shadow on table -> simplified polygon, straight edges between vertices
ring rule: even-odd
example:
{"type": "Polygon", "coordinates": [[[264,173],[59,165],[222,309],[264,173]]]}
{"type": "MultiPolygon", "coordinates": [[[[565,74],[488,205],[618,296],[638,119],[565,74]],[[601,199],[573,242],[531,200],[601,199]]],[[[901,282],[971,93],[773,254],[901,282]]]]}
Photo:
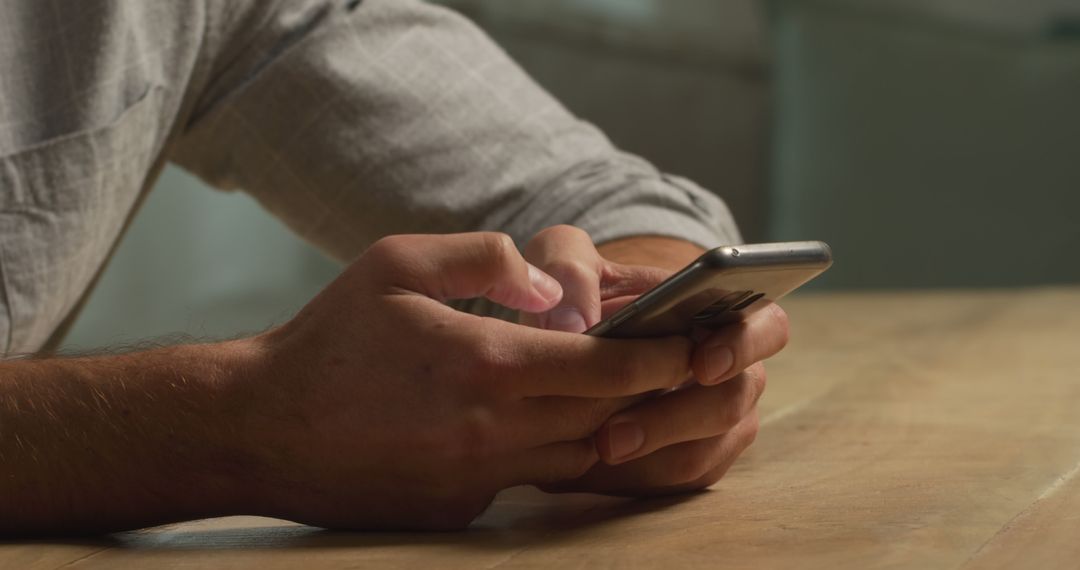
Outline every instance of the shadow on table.
{"type": "Polygon", "coordinates": [[[622,499],[589,495],[542,495],[538,492],[526,492],[499,500],[467,530],[456,532],[353,532],[328,530],[267,519],[250,519],[256,523],[232,527],[225,518],[131,532],[119,533],[98,539],[44,540],[35,542],[42,544],[136,551],[205,551],[220,550],[372,548],[401,546],[416,547],[447,547],[489,550],[511,550],[556,544],[564,540],[581,540],[583,534],[633,518],[663,510],[694,499],[700,494],[648,499],[622,499]]]}

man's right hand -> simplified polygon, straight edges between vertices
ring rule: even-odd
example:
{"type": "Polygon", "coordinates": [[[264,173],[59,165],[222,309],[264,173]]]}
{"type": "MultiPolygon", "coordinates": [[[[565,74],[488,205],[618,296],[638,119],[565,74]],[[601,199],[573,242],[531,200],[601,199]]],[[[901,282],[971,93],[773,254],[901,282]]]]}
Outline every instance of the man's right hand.
{"type": "Polygon", "coordinates": [[[243,414],[244,445],[258,451],[257,512],[320,526],[370,529],[463,527],[486,508],[498,490],[520,484],[543,484],[572,479],[587,472],[598,460],[591,436],[612,414],[628,404],[625,397],[680,385],[688,376],[692,345],[684,338],[614,341],[577,334],[541,330],[461,313],[442,304],[447,300],[483,296],[506,306],[528,312],[545,312],[559,303],[563,291],[555,280],[526,263],[509,237],[491,232],[445,236],[395,236],[383,239],[369,249],[291,321],[251,340],[249,364],[233,388],[250,402],[243,414]]]}

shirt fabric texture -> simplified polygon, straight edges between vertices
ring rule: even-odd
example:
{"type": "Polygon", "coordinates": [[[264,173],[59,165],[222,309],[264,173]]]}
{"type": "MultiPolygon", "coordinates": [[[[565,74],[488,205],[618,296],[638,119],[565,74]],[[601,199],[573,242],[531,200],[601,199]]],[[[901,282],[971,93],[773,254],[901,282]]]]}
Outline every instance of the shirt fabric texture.
{"type": "Polygon", "coordinates": [[[682,238],[703,246],[740,242],[734,222],[721,200],[684,179],[662,174],[642,159],[617,151],[597,129],[574,117],[533,82],[473,24],[449,10],[414,0],[79,0],[14,0],[0,2],[0,355],[24,354],[55,346],[81,306],[166,161],[176,162],[220,190],[245,190],[299,235],[342,262],[355,257],[380,236],[398,233],[447,233],[482,230],[507,232],[521,245],[542,228],[563,222],[584,228],[597,243],[643,234],[682,238]]]}

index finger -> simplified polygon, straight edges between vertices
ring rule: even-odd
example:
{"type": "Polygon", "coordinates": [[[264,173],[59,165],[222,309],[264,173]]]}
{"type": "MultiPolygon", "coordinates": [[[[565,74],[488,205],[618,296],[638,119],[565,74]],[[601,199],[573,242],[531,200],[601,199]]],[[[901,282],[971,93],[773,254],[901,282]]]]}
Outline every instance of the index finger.
{"type": "Polygon", "coordinates": [[[572,226],[562,225],[548,228],[537,234],[525,249],[525,258],[558,281],[563,288],[563,296],[558,305],[540,316],[541,328],[577,333],[584,332],[601,318],[600,276],[603,271],[603,261],[588,234],[583,230],[572,226]]]}
{"type": "Polygon", "coordinates": [[[578,334],[537,329],[505,323],[514,330],[500,332],[490,346],[501,358],[514,380],[512,390],[522,397],[563,396],[598,398],[613,398],[636,395],[660,389],[668,389],[681,385],[689,376],[693,344],[688,338],[678,336],[648,339],[607,339],[578,334]]]}

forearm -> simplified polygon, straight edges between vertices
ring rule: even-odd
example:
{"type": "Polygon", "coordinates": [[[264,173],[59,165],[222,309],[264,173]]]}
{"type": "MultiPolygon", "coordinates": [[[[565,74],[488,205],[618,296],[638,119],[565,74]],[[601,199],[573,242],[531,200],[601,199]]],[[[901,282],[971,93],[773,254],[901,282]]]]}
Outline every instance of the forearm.
{"type": "Polygon", "coordinates": [[[253,459],[243,452],[244,394],[236,388],[235,375],[242,371],[248,345],[239,341],[219,344],[179,346],[117,356],[8,361],[0,364],[0,514],[0,535],[106,532],[179,520],[233,513],[244,507],[246,485],[239,484],[251,470],[253,459]]]}

